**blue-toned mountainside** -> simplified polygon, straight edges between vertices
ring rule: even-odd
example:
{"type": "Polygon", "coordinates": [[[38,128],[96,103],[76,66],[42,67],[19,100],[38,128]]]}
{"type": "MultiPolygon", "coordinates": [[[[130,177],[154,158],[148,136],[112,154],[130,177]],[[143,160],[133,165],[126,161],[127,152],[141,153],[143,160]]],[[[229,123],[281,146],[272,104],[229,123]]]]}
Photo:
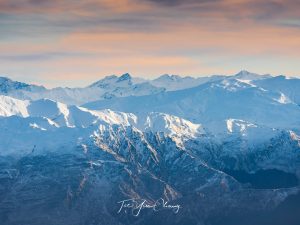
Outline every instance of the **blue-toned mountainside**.
{"type": "Polygon", "coordinates": [[[165,75],[153,80],[132,77],[128,74],[106,77],[84,88],[56,88],[52,89],[21,83],[5,78],[0,78],[0,224],[48,225],[149,224],[227,225],[254,224],[260,225],[269,224],[283,225],[289,219],[289,225],[296,225],[299,220],[300,197],[300,93],[300,79],[281,76],[260,75],[244,71],[232,76],[217,76],[195,78],[165,75]],[[120,211],[120,201],[128,199],[144,200],[153,205],[160,198],[172,205],[181,205],[178,213],[161,206],[159,210],[143,209],[137,218],[130,209],[120,211]]]}
{"type": "Polygon", "coordinates": [[[16,81],[14,81],[8,78],[4,77],[0,77],[0,93],[5,95],[13,92],[24,91],[30,91],[28,92],[37,91],[41,91],[45,90],[45,88],[41,86],[33,85],[28,84],[16,81]]]}

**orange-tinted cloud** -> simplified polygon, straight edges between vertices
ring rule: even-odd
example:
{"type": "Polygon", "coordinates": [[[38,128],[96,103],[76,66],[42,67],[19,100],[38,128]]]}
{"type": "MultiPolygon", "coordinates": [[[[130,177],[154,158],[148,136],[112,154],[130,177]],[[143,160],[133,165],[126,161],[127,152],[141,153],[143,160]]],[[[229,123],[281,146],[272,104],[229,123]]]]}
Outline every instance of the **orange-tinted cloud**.
{"type": "Polygon", "coordinates": [[[84,16],[96,15],[97,13],[107,11],[121,13],[119,12],[124,12],[143,11],[148,9],[148,4],[134,0],[91,0],[79,1],[67,0],[63,1],[57,0],[0,0],[0,12],[7,13],[18,13],[22,14],[39,13],[53,14],[54,13],[76,14],[84,16]]]}

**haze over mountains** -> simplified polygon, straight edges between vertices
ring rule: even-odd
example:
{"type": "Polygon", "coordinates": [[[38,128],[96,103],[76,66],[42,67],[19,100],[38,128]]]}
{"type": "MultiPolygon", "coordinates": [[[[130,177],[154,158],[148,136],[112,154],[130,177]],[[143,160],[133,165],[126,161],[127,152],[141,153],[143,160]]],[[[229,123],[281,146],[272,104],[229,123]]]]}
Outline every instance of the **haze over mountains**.
{"type": "MultiPolygon", "coordinates": [[[[131,77],[128,73],[121,76],[108,76],[84,88],[60,88],[48,89],[0,77],[0,217],[5,224],[17,224],[25,221],[23,216],[34,210],[33,217],[27,220],[27,224],[90,224],[94,222],[112,224],[146,224],[156,218],[158,224],[163,224],[166,215],[169,219],[169,224],[218,224],[225,218],[239,223],[238,216],[230,217],[232,213],[252,212],[266,219],[271,219],[264,210],[270,211],[279,209],[284,204],[289,204],[289,197],[299,193],[300,159],[300,79],[281,76],[260,75],[244,71],[232,76],[217,76],[196,78],[164,75],[154,80],[147,80],[131,77]],[[114,203],[126,198],[155,199],[162,197],[171,202],[179,201],[183,206],[182,214],[177,216],[162,211],[159,217],[154,213],[147,213],[139,220],[132,219],[132,215],[120,215],[115,212],[118,205],[114,203]],[[219,215],[220,222],[213,220],[212,215],[219,215]],[[37,186],[42,194],[35,195],[37,186]],[[17,212],[13,209],[21,207],[17,212]],[[92,207],[96,208],[97,214],[92,207]]],[[[260,220],[251,222],[257,224],[264,224],[260,220]]]]}

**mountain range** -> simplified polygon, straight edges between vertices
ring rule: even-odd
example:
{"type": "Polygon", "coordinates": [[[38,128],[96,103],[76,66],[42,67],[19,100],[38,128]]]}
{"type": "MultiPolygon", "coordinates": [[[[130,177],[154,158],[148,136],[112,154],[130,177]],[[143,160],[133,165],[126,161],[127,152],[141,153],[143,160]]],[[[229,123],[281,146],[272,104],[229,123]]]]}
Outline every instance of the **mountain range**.
{"type": "Polygon", "coordinates": [[[181,77],[177,75],[165,75],[153,80],[135,78],[127,73],[119,77],[114,75],[106,77],[84,88],[48,88],[0,78],[0,219],[5,225],[20,224],[151,224],[241,224],[269,224],[277,217],[275,224],[285,224],[279,219],[289,217],[291,221],[298,221],[299,202],[294,203],[291,199],[299,197],[300,153],[300,79],[281,76],[261,75],[244,71],[231,76],[218,75],[207,77],[181,77]],[[137,218],[129,211],[118,213],[119,201],[126,199],[146,199],[149,203],[161,198],[182,206],[178,214],[165,210],[160,211],[146,210],[137,218]]]}
{"type": "MultiPolygon", "coordinates": [[[[214,75],[216,76],[194,78],[192,77],[181,77],[177,75],[163,75],[153,80],[148,80],[141,78],[133,78],[130,74],[126,73],[119,77],[114,75],[108,76],[84,88],[63,88],[59,87],[51,89],[48,89],[42,86],[33,85],[11,80],[11,79],[4,77],[0,77],[0,94],[5,95],[24,100],[36,100],[45,98],[71,105],[81,105],[92,101],[115,98],[115,97],[138,96],[150,95],[168,91],[175,91],[195,87],[208,82],[221,80],[227,77],[226,76],[214,75]]],[[[262,76],[244,71],[241,72],[232,77],[237,78],[253,79],[260,79],[270,77],[267,75],[262,76]]]]}

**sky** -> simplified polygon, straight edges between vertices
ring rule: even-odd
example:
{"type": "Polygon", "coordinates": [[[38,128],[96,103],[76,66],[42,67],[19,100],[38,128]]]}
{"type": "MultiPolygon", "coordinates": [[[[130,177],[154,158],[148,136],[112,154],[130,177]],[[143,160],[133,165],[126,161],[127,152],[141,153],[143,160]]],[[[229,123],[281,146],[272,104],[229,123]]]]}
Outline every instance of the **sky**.
{"type": "Polygon", "coordinates": [[[234,74],[241,70],[246,70],[263,74],[271,73],[275,75],[284,74],[288,76],[300,76],[300,0],[138,0],[0,0],[0,76],[6,76],[16,80],[38,84],[42,84],[48,87],[63,86],[75,87],[87,85],[108,75],[120,75],[127,72],[134,76],[146,78],[153,78],[163,74],[174,74],[186,76],[204,76],[216,74],[234,74]]]}

